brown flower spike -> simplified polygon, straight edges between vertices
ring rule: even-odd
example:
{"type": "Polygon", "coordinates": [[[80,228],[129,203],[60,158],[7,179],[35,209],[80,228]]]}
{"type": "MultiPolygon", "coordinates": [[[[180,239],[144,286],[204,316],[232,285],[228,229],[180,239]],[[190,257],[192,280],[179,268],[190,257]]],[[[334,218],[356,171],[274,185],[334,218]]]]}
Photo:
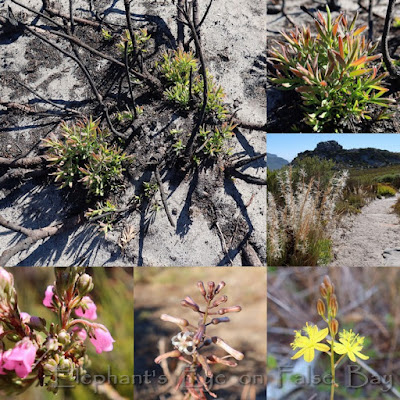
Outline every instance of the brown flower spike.
{"type": "Polygon", "coordinates": [[[217,285],[213,282],[207,282],[207,290],[202,282],[198,282],[197,286],[204,300],[205,305],[204,311],[189,295],[181,301],[181,305],[194,311],[199,317],[197,327],[193,325],[185,319],[164,314],[161,317],[162,320],[174,323],[180,328],[180,332],[173,337],[171,341],[175,349],[164,354],[159,355],[155,360],[156,364],[168,358],[177,358],[189,365],[183,371],[176,385],[176,390],[181,390],[185,392],[185,400],[193,399],[200,400],[207,400],[205,392],[215,398],[216,394],[212,393],[209,388],[206,379],[212,377],[213,373],[210,367],[211,364],[221,364],[233,367],[237,366],[236,362],[230,359],[242,360],[244,355],[230,346],[220,337],[206,335],[207,328],[211,325],[217,325],[221,323],[230,321],[228,317],[222,315],[229,313],[242,311],[240,306],[223,307],[217,308],[226,303],[228,299],[227,296],[217,296],[224,287],[226,282],[221,282],[217,285]],[[221,357],[214,354],[206,356],[201,354],[200,350],[213,344],[221,348],[229,355],[221,357]]]}

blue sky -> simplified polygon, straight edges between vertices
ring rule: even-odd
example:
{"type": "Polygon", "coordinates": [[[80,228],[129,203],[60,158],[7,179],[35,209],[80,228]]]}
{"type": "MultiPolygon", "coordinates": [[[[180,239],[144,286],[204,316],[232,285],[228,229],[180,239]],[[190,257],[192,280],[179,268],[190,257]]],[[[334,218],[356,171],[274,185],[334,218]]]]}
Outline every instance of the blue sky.
{"type": "Polygon", "coordinates": [[[314,150],[317,144],[322,141],[335,140],[346,149],[371,147],[400,153],[400,134],[298,134],[267,134],[267,152],[277,155],[289,161],[293,160],[297,154],[306,150],[314,150]]]}

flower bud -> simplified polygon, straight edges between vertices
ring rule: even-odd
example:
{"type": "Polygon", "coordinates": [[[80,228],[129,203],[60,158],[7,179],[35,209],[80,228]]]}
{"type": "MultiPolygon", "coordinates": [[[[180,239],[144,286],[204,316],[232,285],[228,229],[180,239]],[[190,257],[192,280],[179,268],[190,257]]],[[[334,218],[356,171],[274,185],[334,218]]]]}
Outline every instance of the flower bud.
{"type": "Polygon", "coordinates": [[[335,318],[330,321],[330,327],[332,334],[333,335],[335,336],[338,332],[339,328],[339,324],[337,320],[335,318]]]}
{"type": "Polygon", "coordinates": [[[199,310],[199,306],[188,302],[187,300],[182,300],[181,303],[182,306],[185,307],[191,308],[193,311],[198,312],[199,310]]]}
{"type": "Polygon", "coordinates": [[[77,283],[77,287],[80,295],[83,296],[89,293],[93,289],[94,285],[92,281],[92,277],[89,275],[85,273],[80,276],[78,281],[77,283]]]}
{"type": "Polygon", "coordinates": [[[45,346],[47,350],[51,351],[55,351],[57,350],[59,345],[57,340],[49,337],[46,341],[44,345],[45,346]]]}
{"type": "Polygon", "coordinates": [[[162,320],[167,322],[171,322],[181,327],[185,327],[189,325],[189,322],[185,319],[174,317],[171,316],[166,314],[162,314],[160,318],[162,320]]]}
{"type": "Polygon", "coordinates": [[[200,291],[204,298],[205,296],[206,298],[206,290],[205,290],[203,282],[199,281],[198,283],[197,281],[197,285],[200,291]]]}
{"type": "Polygon", "coordinates": [[[223,281],[221,281],[217,286],[214,293],[217,294],[225,287],[226,283],[223,281]]]}
{"type": "Polygon", "coordinates": [[[225,296],[223,296],[216,300],[212,303],[212,307],[217,307],[221,304],[226,302],[228,299],[228,297],[224,295],[225,296]]]}
{"type": "Polygon", "coordinates": [[[337,299],[335,294],[332,294],[329,300],[329,303],[330,315],[334,317],[337,315],[338,307],[337,299]]]}
{"type": "Polygon", "coordinates": [[[325,311],[326,311],[324,302],[320,299],[318,299],[317,304],[317,311],[320,316],[325,316],[325,311]]]}
{"type": "Polygon", "coordinates": [[[193,343],[197,346],[201,341],[204,335],[205,331],[205,326],[206,325],[202,324],[198,326],[200,327],[196,333],[193,338],[193,343]]]}
{"type": "Polygon", "coordinates": [[[326,298],[328,294],[326,287],[323,282],[322,284],[321,282],[320,289],[320,293],[323,298],[326,298]]]}
{"type": "Polygon", "coordinates": [[[241,307],[239,306],[230,306],[232,307],[221,308],[218,312],[219,315],[222,315],[226,313],[235,312],[239,312],[241,311],[241,307]]]}
{"type": "Polygon", "coordinates": [[[244,357],[244,355],[240,352],[234,349],[221,339],[222,338],[216,337],[212,337],[212,341],[218,346],[225,350],[225,351],[237,360],[242,360],[244,357]]]}
{"type": "Polygon", "coordinates": [[[174,350],[169,352],[168,352],[158,356],[154,361],[155,363],[160,364],[163,360],[171,357],[173,358],[177,358],[181,356],[183,354],[178,350],[174,350]]]}
{"type": "Polygon", "coordinates": [[[214,294],[215,283],[212,281],[210,281],[207,283],[208,287],[208,297],[209,299],[213,298],[214,294]]]}
{"type": "Polygon", "coordinates": [[[54,375],[57,369],[58,364],[56,360],[52,359],[48,359],[43,365],[44,374],[47,375],[54,375]]]}
{"type": "Polygon", "coordinates": [[[229,317],[222,317],[220,318],[213,318],[211,321],[212,324],[216,325],[223,322],[228,322],[230,321],[229,317]]]}
{"type": "Polygon", "coordinates": [[[8,303],[14,303],[15,301],[15,295],[16,295],[14,287],[14,282],[13,275],[5,270],[4,268],[0,267],[0,301],[4,300],[8,303]]]}
{"type": "Polygon", "coordinates": [[[58,341],[63,344],[65,345],[70,343],[71,342],[71,338],[70,335],[67,331],[63,330],[61,330],[58,335],[58,341]]]}
{"type": "Polygon", "coordinates": [[[327,290],[327,291],[329,294],[333,293],[333,289],[331,281],[328,275],[325,275],[323,279],[323,282],[327,290]]]}

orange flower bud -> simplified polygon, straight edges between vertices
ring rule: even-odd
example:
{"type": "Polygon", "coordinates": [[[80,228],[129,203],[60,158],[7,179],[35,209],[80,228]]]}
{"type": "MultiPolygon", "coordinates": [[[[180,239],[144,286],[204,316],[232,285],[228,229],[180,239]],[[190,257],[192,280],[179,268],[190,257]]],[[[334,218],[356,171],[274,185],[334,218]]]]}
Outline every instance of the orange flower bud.
{"type": "Polygon", "coordinates": [[[326,285],[325,287],[324,283],[321,283],[320,288],[320,292],[322,297],[325,298],[326,298],[328,293],[327,292],[326,285]]]}
{"type": "Polygon", "coordinates": [[[328,293],[333,293],[333,289],[331,281],[328,275],[325,275],[323,279],[323,282],[325,286],[328,293]]]}
{"type": "Polygon", "coordinates": [[[332,335],[336,335],[337,334],[339,329],[339,325],[338,321],[334,318],[335,319],[332,319],[330,323],[330,327],[332,334],[332,335]]]}
{"type": "Polygon", "coordinates": [[[338,310],[338,306],[337,299],[335,294],[332,294],[329,301],[330,314],[334,317],[336,316],[338,310]]]}
{"type": "Polygon", "coordinates": [[[320,299],[318,299],[317,304],[317,311],[320,316],[324,316],[325,314],[326,309],[325,306],[324,302],[320,299]]]}

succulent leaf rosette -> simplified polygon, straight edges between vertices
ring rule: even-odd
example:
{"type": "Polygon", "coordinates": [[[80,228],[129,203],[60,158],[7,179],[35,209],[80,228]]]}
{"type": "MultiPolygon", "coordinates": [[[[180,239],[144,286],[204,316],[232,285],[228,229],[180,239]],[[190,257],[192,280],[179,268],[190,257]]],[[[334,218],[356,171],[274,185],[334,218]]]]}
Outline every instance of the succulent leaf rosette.
{"type": "Polygon", "coordinates": [[[56,393],[63,382],[73,382],[78,374],[85,374],[84,367],[90,362],[86,352],[86,339],[88,338],[95,348],[97,353],[112,351],[114,340],[106,327],[93,321],[97,319],[97,306],[88,295],[93,288],[92,278],[84,272],[84,268],[75,267],[71,268],[55,268],[56,278],[54,284],[48,286],[44,294],[43,305],[55,312],[55,322],[49,322],[38,316],[32,316],[25,312],[20,311],[17,298],[17,292],[14,286],[13,275],[0,266],[0,392],[12,394],[19,394],[35,383],[46,388],[50,392],[56,393]]]}

